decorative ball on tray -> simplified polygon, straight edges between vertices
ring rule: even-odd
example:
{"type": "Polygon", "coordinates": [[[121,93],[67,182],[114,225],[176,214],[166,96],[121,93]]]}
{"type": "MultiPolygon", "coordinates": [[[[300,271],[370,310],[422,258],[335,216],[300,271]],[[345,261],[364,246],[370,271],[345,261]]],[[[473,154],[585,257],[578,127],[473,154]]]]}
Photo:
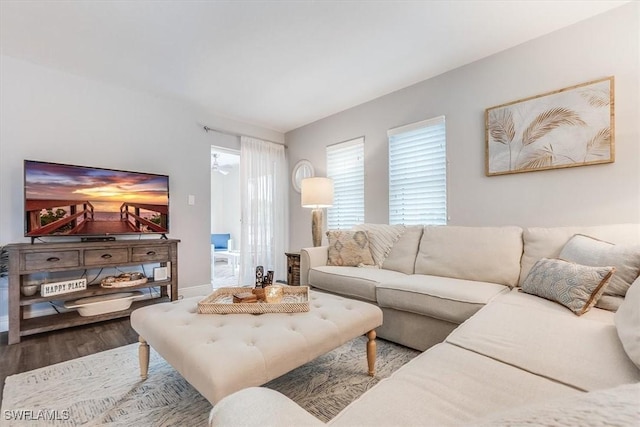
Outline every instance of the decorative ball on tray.
{"type": "Polygon", "coordinates": [[[117,276],[108,276],[101,280],[101,286],[106,288],[110,288],[129,287],[138,285],[146,283],[148,280],[143,273],[137,272],[133,272],[129,273],[123,273],[117,276]]]}
{"type": "Polygon", "coordinates": [[[265,301],[268,303],[280,303],[284,296],[284,291],[283,286],[279,285],[269,285],[265,287],[265,301]]]}

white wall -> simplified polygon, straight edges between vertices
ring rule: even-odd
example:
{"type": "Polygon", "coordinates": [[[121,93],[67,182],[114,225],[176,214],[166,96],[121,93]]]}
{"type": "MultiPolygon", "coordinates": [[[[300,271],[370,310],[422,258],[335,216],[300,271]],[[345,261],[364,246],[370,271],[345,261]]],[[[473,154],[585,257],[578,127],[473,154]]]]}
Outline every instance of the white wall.
{"type": "MultiPolygon", "coordinates": [[[[625,222],[640,222],[640,96],[640,42],[637,35],[640,31],[640,3],[634,2],[588,20],[337,114],[287,133],[290,167],[303,158],[311,160],[318,176],[326,175],[325,146],[365,135],[365,222],[386,223],[388,219],[387,129],[441,115],[446,115],[448,167],[448,211],[452,225],[489,225],[556,226],[576,224],[599,224],[625,222]],[[616,161],[612,164],[490,177],[484,175],[484,112],[486,108],[611,75],[615,75],[615,139],[616,161]]],[[[290,188],[290,249],[311,246],[310,212],[300,207],[300,195],[290,188]]]]}
{"type": "MultiPolygon", "coordinates": [[[[23,160],[28,159],[165,174],[170,175],[170,238],[179,238],[179,287],[182,295],[187,288],[210,284],[210,157],[211,145],[237,149],[237,138],[230,138],[216,132],[204,132],[203,125],[277,141],[285,140],[282,134],[214,116],[180,100],[160,97],[149,93],[138,92],[44,67],[2,55],[0,74],[1,106],[0,155],[0,244],[29,241],[23,235],[23,160]],[[195,205],[187,205],[188,195],[195,195],[195,205]]],[[[6,309],[6,300],[0,303],[0,313],[6,309]]]]}

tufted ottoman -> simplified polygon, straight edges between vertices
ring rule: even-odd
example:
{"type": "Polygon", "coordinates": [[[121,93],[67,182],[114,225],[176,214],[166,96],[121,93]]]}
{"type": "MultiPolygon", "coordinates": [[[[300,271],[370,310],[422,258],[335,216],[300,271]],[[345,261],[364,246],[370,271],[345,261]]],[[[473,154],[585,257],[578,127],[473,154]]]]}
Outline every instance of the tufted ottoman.
{"type": "Polygon", "coordinates": [[[140,366],[142,378],[147,378],[150,345],[192,385],[213,404],[228,395],[243,388],[262,385],[363,334],[368,334],[367,353],[369,375],[374,375],[375,357],[375,329],[382,324],[382,312],[377,306],[367,303],[329,294],[310,291],[310,311],[301,313],[285,313],[253,315],[249,314],[197,314],[197,304],[201,297],[190,298],[168,303],[151,305],[135,310],[131,315],[131,324],[140,337],[140,366]]]}

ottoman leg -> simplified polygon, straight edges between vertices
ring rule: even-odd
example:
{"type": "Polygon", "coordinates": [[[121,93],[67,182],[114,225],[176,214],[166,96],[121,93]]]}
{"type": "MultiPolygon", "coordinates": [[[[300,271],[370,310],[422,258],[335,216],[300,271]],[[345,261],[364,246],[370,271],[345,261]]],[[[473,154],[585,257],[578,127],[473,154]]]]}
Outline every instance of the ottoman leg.
{"type": "Polygon", "coordinates": [[[139,351],[139,355],[140,375],[142,379],[146,379],[148,375],[149,359],[149,346],[143,337],[139,335],[139,344],[140,342],[139,351]]]}
{"type": "Polygon", "coordinates": [[[375,343],[376,334],[375,330],[372,330],[367,333],[368,342],[367,343],[367,351],[368,373],[370,377],[375,375],[376,349],[376,341],[375,343]]]}

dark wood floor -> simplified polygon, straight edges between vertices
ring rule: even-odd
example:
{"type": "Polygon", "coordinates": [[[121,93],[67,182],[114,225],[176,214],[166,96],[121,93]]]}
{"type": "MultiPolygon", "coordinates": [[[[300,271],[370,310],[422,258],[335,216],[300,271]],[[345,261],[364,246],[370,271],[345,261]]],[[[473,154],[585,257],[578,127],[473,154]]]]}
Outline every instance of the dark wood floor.
{"type": "Polygon", "coordinates": [[[106,350],[137,342],[137,333],[131,328],[129,318],[123,318],[110,321],[76,327],[63,330],[23,337],[19,344],[8,345],[8,336],[7,332],[0,333],[0,395],[1,402],[5,379],[8,376],[106,350]]]}

